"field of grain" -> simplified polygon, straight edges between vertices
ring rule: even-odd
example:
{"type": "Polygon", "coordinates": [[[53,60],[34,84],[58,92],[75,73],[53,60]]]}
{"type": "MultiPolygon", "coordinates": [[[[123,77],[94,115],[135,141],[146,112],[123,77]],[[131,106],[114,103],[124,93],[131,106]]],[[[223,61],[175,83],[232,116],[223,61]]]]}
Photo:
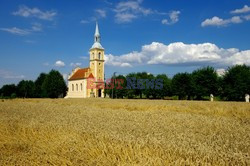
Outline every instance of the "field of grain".
{"type": "Polygon", "coordinates": [[[46,164],[53,165],[250,165],[250,103],[223,102],[166,101],[162,100],[122,100],[100,99],[16,99],[14,100],[0,100],[0,165],[42,165],[46,164]]]}

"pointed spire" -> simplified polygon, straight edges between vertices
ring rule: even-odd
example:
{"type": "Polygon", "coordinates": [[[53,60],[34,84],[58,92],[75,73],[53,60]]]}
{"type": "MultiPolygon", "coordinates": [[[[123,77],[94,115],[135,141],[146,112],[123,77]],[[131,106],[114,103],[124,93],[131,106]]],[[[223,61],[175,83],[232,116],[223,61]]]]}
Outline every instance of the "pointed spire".
{"type": "Polygon", "coordinates": [[[94,37],[94,43],[91,48],[91,49],[95,48],[104,49],[101,45],[100,41],[101,37],[99,31],[99,29],[97,21],[96,22],[96,27],[94,37]]]}
{"type": "Polygon", "coordinates": [[[99,32],[98,23],[96,20],[96,26],[95,33],[95,37],[96,37],[100,36],[99,32]]]}

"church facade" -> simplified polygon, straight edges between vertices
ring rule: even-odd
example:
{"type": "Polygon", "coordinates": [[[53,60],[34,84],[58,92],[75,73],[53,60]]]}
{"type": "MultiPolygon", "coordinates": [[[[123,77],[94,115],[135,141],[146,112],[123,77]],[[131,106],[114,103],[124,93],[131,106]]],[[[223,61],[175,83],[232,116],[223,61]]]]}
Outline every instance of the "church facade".
{"type": "Polygon", "coordinates": [[[85,68],[78,68],[80,67],[75,68],[69,76],[68,79],[68,90],[67,94],[65,98],[78,98],[99,97],[104,97],[104,49],[101,44],[101,37],[99,31],[98,23],[96,23],[96,27],[94,37],[94,43],[90,49],[89,52],[90,59],[89,62],[89,67],[85,68]]]}

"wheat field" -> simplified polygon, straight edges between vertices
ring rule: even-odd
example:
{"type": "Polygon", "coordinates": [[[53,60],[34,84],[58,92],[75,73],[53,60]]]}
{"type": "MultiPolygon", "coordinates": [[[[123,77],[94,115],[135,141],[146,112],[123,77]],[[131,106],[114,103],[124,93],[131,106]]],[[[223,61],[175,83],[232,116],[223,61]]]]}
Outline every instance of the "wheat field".
{"type": "Polygon", "coordinates": [[[177,101],[155,100],[137,100],[85,99],[17,99],[13,100],[0,100],[0,165],[144,165],[250,165],[250,103],[224,102],[177,101]]]}

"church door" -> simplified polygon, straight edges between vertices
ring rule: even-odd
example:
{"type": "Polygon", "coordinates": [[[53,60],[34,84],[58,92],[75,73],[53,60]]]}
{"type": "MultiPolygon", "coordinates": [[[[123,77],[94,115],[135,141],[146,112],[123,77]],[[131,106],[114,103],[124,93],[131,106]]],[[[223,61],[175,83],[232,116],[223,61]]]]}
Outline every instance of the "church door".
{"type": "Polygon", "coordinates": [[[103,96],[101,94],[102,92],[100,88],[98,91],[98,97],[99,97],[103,96]]]}

